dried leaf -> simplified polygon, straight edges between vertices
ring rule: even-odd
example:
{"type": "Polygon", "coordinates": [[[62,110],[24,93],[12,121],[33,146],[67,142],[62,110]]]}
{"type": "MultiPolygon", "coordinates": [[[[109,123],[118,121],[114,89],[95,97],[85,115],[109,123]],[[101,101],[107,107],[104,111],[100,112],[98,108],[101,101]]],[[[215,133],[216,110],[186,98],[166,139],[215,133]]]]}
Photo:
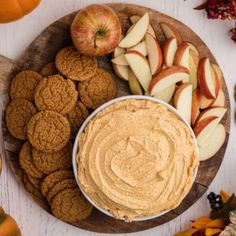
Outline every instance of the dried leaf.
{"type": "Polygon", "coordinates": [[[206,227],[212,220],[207,216],[203,216],[194,221],[191,225],[192,228],[201,229],[207,228],[206,227]]]}
{"type": "Polygon", "coordinates": [[[214,219],[216,220],[211,220],[211,222],[209,222],[206,226],[206,228],[224,228],[225,227],[225,223],[223,219],[214,219]]]}
{"type": "Polygon", "coordinates": [[[208,236],[212,236],[222,231],[220,230],[222,229],[211,228],[207,228],[205,231],[205,235],[208,236]]]}
{"type": "Polygon", "coordinates": [[[196,10],[202,10],[206,8],[208,4],[208,0],[207,1],[200,5],[194,8],[196,10]]]}
{"type": "Polygon", "coordinates": [[[175,234],[174,236],[191,236],[198,231],[200,230],[198,229],[189,229],[189,230],[175,234]]]}
{"type": "MultiPolygon", "coordinates": [[[[228,193],[223,190],[221,190],[220,193],[221,197],[223,201],[223,203],[226,203],[229,199],[230,197],[228,193]]],[[[235,86],[235,90],[236,92],[236,88],[235,86]]]]}

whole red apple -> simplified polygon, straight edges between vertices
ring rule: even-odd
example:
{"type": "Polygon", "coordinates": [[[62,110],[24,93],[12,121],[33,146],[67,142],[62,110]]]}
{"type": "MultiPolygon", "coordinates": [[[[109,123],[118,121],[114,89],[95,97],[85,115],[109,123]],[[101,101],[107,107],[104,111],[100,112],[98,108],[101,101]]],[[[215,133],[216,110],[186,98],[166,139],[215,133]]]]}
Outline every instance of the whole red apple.
{"type": "Polygon", "coordinates": [[[78,12],[73,21],[71,27],[71,35],[73,43],[76,49],[82,54],[90,56],[99,56],[110,53],[115,49],[118,44],[120,40],[121,34],[121,27],[119,19],[115,12],[111,8],[106,5],[98,4],[92,4],[83,9],[78,12]]]}

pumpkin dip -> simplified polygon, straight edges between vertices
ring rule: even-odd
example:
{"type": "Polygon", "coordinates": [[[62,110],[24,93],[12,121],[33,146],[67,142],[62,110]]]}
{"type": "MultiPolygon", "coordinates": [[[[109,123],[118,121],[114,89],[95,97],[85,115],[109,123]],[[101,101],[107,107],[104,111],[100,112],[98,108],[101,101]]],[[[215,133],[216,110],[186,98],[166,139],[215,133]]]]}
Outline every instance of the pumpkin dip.
{"type": "Polygon", "coordinates": [[[158,103],[145,100],[130,99],[118,102],[111,105],[96,114],[94,118],[89,122],[84,131],[79,138],[79,150],[77,158],[78,166],[78,179],[81,187],[87,196],[98,206],[112,213],[115,218],[123,218],[127,221],[132,221],[135,217],[156,215],[162,211],[176,208],[191,188],[194,178],[195,169],[198,165],[197,150],[191,133],[186,125],[179,119],[177,115],[170,111],[164,106],[158,103]]]}

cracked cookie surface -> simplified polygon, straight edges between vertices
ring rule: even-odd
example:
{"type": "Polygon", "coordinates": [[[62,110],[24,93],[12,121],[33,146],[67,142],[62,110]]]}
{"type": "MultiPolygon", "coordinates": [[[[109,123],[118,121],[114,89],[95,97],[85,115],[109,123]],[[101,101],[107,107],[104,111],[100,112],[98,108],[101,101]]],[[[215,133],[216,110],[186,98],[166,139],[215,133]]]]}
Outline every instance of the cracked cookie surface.
{"type": "Polygon", "coordinates": [[[44,173],[37,169],[38,168],[34,165],[32,157],[32,147],[29,142],[25,142],[23,145],[19,154],[19,162],[21,167],[25,172],[26,174],[31,176],[35,178],[42,178],[45,176],[44,173]]]}
{"type": "Polygon", "coordinates": [[[7,127],[10,133],[16,138],[22,140],[26,140],[27,136],[27,125],[32,116],[37,112],[36,108],[32,102],[26,99],[22,98],[18,98],[18,99],[13,100],[8,106],[6,110],[6,121],[7,127]]]}
{"type": "Polygon", "coordinates": [[[40,151],[46,152],[50,152],[50,153],[58,151],[65,147],[70,137],[70,126],[69,122],[67,118],[56,112],[46,110],[48,111],[43,111],[39,112],[32,117],[29,122],[27,128],[27,134],[30,142],[34,148],[40,151]]]}
{"type": "Polygon", "coordinates": [[[94,109],[95,109],[104,103],[110,100],[115,97],[116,93],[116,85],[114,80],[110,74],[110,73],[105,70],[106,69],[98,68],[97,71],[96,75],[93,76],[90,80],[79,83],[78,88],[79,96],[83,104],[89,108],[94,109]]]}
{"type": "Polygon", "coordinates": [[[72,178],[74,178],[74,175],[72,171],[70,170],[58,170],[60,171],[56,171],[50,174],[42,181],[41,186],[41,191],[44,197],[46,197],[51,188],[56,184],[61,181],[65,179],[72,178]]]}
{"type": "Polygon", "coordinates": [[[79,101],[78,101],[75,106],[67,115],[68,120],[71,126],[71,138],[75,138],[80,127],[87,117],[88,117],[89,113],[86,107],[79,101]]]}
{"type": "Polygon", "coordinates": [[[43,80],[43,76],[40,74],[34,71],[27,70],[19,73],[18,73],[12,81],[10,87],[10,95],[12,99],[21,98],[25,98],[32,101],[34,100],[34,92],[37,85],[42,78],[43,80]]]}
{"type": "Polygon", "coordinates": [[[52,75],[57,74],[57,70],[54,62],[51,62],[47,64],[40,70],[40,74],[44,77],[47,77],[52,75]]]}
{"type": "Polygon", "coordinates": [[[57,152],[49,153],[42,152],[37,150],[33,148],[32,153],[32,157],[35,165],[38,169],[47,174],[51,173],[55,171],[64,169],[68,169],[71,167],[72,163],[72,145],[70,141],[64,148],[57,152]]]}
{"type": "Polygon", "coordinates": [[[97,62],[96,57],[91,57],[80,54],[75,48],[71,47],[67,47],[62,49],[61,49],[56,56],[56,58],[55,63],[58,70],[61,74],[65,76],[69,79],[77,81],[83,81],[89,79],[93,76],[95,75],[97,68],[97,62]]]}
{"type": "Polygon", "coordinates": [[[67,189],[60,192],[53,198],[51,206],[51,210],[53,215],[62,220],[67,222],[74,223],[88,217],[92,210],[92,206],[85,198],[81,192],[78,188],[75,188],[71,189],[67,189]]]}
{"type": "Polygon", "coordinates": [[[44,78],[40,81],[35,90],[35,102],[36,106],[40,111],[45,110],[51,110],[60,113],[64,115],[70,111],[72,110],[76,103],[78,97],[78,93],[74,84],[71,80],[67,79],[67,80],[62,77],[63,76],[58,75],[54,75],[46,78],[44,78]]]}

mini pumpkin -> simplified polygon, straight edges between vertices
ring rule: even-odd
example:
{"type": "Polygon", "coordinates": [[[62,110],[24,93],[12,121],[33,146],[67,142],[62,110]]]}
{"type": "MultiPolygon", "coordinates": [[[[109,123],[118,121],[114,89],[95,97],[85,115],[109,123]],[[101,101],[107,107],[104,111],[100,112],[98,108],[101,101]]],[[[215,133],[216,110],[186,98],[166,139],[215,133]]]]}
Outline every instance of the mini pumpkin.
{"type": "Polygon", "coordinates": [[[6,23],[17,20],[21,18],[36,8],[40,1],[41,0],[0,0],[0,23],[6,23]]]}
{"type": "Polygon", "coordinates": [[[0,207],[0,235],[3,236],[10,236],[8,235],[15,236],[22,236],[22,235],[18,226],[16,222],[11,216],[6,214],[3,209],[4,208],[0,207]]]}

